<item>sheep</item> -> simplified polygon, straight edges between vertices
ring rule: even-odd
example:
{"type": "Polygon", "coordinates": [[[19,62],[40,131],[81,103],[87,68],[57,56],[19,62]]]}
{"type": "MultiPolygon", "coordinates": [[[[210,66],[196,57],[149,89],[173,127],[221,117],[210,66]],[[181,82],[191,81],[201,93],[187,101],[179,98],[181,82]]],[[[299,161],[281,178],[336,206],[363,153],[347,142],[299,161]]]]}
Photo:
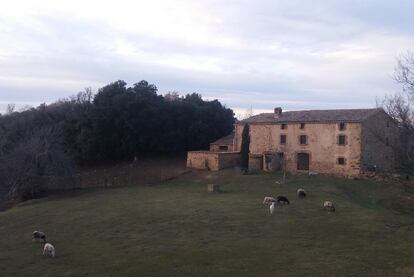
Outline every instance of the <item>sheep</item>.
{"type": "Polygon", "coordinates": [[[275,209],[275,203],[277,202],[272,202],[272,204],[270,206],[270,214],[272,215],[274,213],[275,209]]]}
{"type": "Polygon", "coordinates": [[[290,203],[288,199],[284,196],[277,196],[276,198],[276,202],[280,204],[285,204],[289,205],[290,203]]]}
{"type": "Polygon", "coordinates": [[[269,196],[265,197],[264,196],[263,204],[270,204],[277,201],[276,200],[276,199],[272,197],[267,197],[269,196]]]}
{"type": "Polygon", "coordinates": [[[34,230],[33,235],[32,241],[36,241],[43,240],[43,242],[46,242],[46,236],[44,232],[39,231],[35,231],[34,230]]]}
{"type": "Polygon", "coordinates": [[[45,255],[49,257],[53,257],[54,259],[55,255],[55,248],[52,244],[48,243],[47,242],[44,246],[43,251],[43,255],[45,255]]]}
{"type": "Polygon", "coordinates": [[[301,188],[300,187],[297,191],[297,197],[299,198],[303,198],[307,196],[305,195],[307,195],[305,190],[301,188]]]}
{"type": "Polygon", "coordinates": [[[313,171],[309,171],[308,174],[309,178],[310,177],[318,175],[318,172],[313,171]]]}
{"type": "Polygon", "coordinates": [[[323,209],[329,211],[335,212],[335,208],[333,202],[329,201],[325,201],[323,205],[323,209]]]}

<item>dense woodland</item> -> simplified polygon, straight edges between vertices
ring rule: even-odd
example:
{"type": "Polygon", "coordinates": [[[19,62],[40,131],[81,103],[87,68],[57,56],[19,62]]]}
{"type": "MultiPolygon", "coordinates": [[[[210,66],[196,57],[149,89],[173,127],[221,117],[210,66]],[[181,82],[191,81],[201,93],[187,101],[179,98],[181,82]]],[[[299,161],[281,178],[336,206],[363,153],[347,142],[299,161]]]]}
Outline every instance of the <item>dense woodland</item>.
{"type": "Polygon", "coordinates": [[[232,110],[223,106],[218,100],[206,101],[197,93],[181,96],[177,93],[157,94],[157,87],[143,80],[128,88],[126,82],[120,80],[103,87],[94,95],[89,88],[67,99],[21,112],[10,112],[0,116],[0,194],[25,195],[24,199],[34,197],[42,184],[38,183],[39,177],[51,176],[55,175],[73,177],[75,164],[82,165],[91,165],[104,162],[127,161],[147,156],[173,154],[182,154],[189,150],[208,149],[209,143],[231,132],[235,118],[232,110]]]}

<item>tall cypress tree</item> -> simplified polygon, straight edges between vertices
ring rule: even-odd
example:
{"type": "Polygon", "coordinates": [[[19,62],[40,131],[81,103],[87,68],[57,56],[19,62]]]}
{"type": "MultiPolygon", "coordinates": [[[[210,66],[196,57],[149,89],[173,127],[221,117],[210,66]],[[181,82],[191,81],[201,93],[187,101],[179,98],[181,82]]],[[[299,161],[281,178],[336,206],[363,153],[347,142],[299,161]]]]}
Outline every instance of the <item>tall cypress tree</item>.
{"type": "Polygon", "coordinates": [[[242,135],[241,150],[241,167],[243,170],[247,170],[248,169],[249,161],[249,149],[250,143],[249,126],[250,125],[246,124],[243,129],[242,135]]]}

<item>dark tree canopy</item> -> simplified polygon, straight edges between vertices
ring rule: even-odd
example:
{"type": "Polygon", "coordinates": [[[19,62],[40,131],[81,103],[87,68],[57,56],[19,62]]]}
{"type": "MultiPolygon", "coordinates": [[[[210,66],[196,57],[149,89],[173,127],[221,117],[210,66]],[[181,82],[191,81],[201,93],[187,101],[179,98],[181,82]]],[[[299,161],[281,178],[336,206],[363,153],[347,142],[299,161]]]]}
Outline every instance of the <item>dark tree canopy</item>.
{"type": "Polygon", "coordinates": [[[208,101],[203,100],[200,94],[194,93],[181,96],[176,92],[167,94],[165,97],[159,94],[156,86],[145,81],[138,82],[129,87],[125,81],[119,80],[103,87],[93,96],[89,88],[75,96],[49,105],[44,105],[22,112],[14,112],[0,117],[0,156],[18,141],[37,129],[49,126],[59,126],[62,131],[63,150],[73,156],[79,163],[91,163],[109,161],[131,160],[135,157],[162,154],[178,154],[190,150],[208,149],[210,142],[228,134],[232,131],[234,120],[234,115],[232,110],[223,106],[218,100],[208,101]]]}

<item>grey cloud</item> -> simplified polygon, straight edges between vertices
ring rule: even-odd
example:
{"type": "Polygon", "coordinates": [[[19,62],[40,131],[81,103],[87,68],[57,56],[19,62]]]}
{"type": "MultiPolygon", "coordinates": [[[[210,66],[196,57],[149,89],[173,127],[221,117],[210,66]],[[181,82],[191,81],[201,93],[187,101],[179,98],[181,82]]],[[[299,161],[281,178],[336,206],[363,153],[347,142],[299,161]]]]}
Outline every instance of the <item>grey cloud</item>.
{"type": "Polygon", "coordinates": [[[136,31],[115,29],[107,22],[86,20],[59,14],[38,15],[35,19],[47,29],[43,32],[25,23],[2,18],[0,24],[10,27],[12,33],[0,29],[0,38],[8,42],[13,53],[2,54],[0,45],[0,100],[4,102],[49,102],[73,94],[87,86],[95,88],[122,78],[130,84],[145,79],[157,85],[162,94],[168,91],[199,92],[209,98],[220,98],[227,106],[242,109],[252,106],[256,109],[270,109],[279,102],[284,104],[287,109],[351,107],[372,107],[376,97],[396,89],[391,78],[395,54],[411,45],[379,45],[385,40],[404,37],[409,42],[413,33],[410,27],[413,22],[410,12],[414,6],[408,1],[393,3],[381,1],[279,1],[262,0],[256,1],[200,1],[192,5],[213,17],[209,27],[214,35],[211,42],[199,42],[185,41],[178,37],[166,37],[140,32],[138,25],[136,31]],[[124,55],[117,52],[118,41],[126,41],[134,54],[124,55]],[[178,63],[187,59],[190,66],[180,67],[178,63]],[[214,71],[205,66],[210,61],[213,65],[214,71]],[[369,54],[376,54],[372,57],[364,57],[369,54]],[[376,38],[379,42],[370,42],[376,38]],[[350,57],[356,53],[359,57],[350,57]]]}

